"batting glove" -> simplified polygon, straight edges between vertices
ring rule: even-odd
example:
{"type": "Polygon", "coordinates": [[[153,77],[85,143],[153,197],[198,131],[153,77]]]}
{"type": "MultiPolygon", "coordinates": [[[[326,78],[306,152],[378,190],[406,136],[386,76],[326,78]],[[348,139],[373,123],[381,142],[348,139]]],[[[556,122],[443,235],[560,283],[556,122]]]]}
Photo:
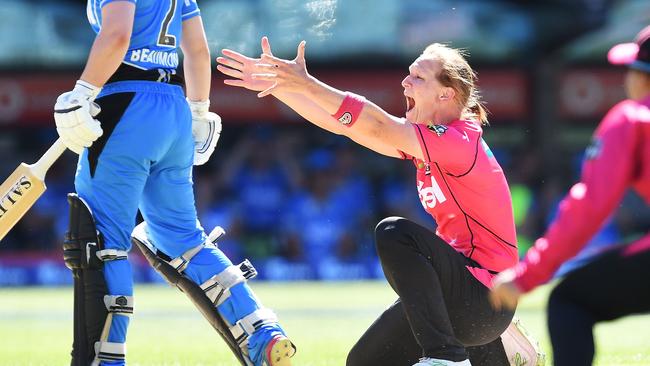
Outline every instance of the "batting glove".
{"type": "Polygon", "coordinates": [[[103,134],[100,122],[93,117],[98,115],[101,109],[94,101],[101,89],[81,80],[78,80],[73,90],[62,94],[58,97],[54,109],[54,117],[58,133],[66,147],[78,154],[82,152],[85,147],[89,147],[93,142],[103,134]]]}
{"type": "Polygon", "coordinates": [[[215,149],[217,143],[219,139],[222,128],[221,117],[215,113],[209,112],[210,100],[197,102],[188,100],[192,116],[192,132],[194,140],[195,149],[194,158],[194,165],[201,165],[206,163],[215,149]]]}

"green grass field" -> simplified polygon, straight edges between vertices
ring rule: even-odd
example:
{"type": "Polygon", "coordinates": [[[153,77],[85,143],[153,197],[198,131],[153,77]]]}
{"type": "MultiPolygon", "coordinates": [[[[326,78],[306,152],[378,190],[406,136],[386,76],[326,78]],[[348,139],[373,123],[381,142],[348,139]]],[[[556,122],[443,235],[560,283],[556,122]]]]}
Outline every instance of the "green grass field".
{"type": "MultiPolygon", "coordinates": [[[[294,365],[333,366],[344,365],[347,352],[361,334],[380,312],[395,299],[395,295],[385,282],[297,283],[269,283],[252,281],[252,285],[266,305],[275,309],[287,331],[298,347],[294,365]]],[[[136,314],[131,323],[128,342],[128,365],[233,365],[237,364],[219,337],[180,292],[164,285],[136,287],[136,314]]],[[[0,289],[0,365],[68,365],[72,330],[72,288],[31,288],[9,289],[0,289]]],[[[627,365],[650,365],[650,316],[637,316],[601,325],[597,328],[598,354],[596,365],[606,366],[627,365]]],[[[543,308],[549,288],[542,288],[525,299],[518,311],[518,315],[527,327],[540,341],[545,350],[549,349],[543,308]]]]}

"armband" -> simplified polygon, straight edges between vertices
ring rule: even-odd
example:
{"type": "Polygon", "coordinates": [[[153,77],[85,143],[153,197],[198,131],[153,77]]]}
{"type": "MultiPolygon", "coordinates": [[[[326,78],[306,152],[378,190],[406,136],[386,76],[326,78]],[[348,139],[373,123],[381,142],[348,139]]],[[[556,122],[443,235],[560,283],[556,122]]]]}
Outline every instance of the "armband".
{"type": "Polygon", "coordinates": [[[350,127],[357,119],[361,113],[364,106],[367,100],[362,96],[348,92],[347,92],[345,97],[336,113],[332,115],[335,119],[345,126],[350,127]]]}

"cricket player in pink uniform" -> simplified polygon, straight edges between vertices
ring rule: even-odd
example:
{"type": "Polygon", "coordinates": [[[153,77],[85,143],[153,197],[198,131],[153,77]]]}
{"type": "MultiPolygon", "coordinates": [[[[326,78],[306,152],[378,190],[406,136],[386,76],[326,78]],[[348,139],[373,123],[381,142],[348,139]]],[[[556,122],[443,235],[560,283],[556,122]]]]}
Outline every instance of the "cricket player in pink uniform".
{"type": "Polygon", "coordinates": [[[458,365],[509,366],[500,336],[510,324],[514,309],[495,310],[490,306],[489,297],[492,276],[517,263],[517,246],[510,194],[504,174],[482,137],[482,126],[488,122],[475,85],[475,74],[459,50],[433,43],[414,61],[402,83],[407,106],[405,118],[392,116],[362,96],[338,90],[307,74],[304,56],[305,42],[299,45],[296,59],[289,61],[273,57],[268,39],[262,38],[262,58],[253,59],[230,50],[223,50],[224,57],[218,57],[219,70],[232,78],[226,84],[258,91],[260,97],[271,94],[315,125],[333,133],[343,135],[362,145],[383,155],[412,161],[416,168],[416,186],[423,208],[437,221],[438,229],[435,233],[405,218],[391,217],[382,220],[375,229],[377,250],[386,278],[399,297],[370,327],[348,354],[347,365],[435,366],[458,365]]]}
{"type": "MultiPolygon", "coordinates": [[[[562,263],[574,256],[583,247],[618,206],[627,189],[635,190],[646,202],[650,202],[650,25],[637,35],[636,42],[617,45],[609,51],[610,63],[628,65],[625,83],[628,99],[614,106],[604,118],[594,134],[591,146],[587,149],[580,182],[574,185],[561,203],[557,217],[545,233],[528,252],[524,260],[512,269],[504,272],[496,280],[492,300],[497,308],[514,308],[519,297],[549,280],[562,263]]],[[[616,319],[627,315],[650,312],[650,233],[624,247],[617,246],[584,266],[569,273],[551,293],[548,308],[548,319],[556,366],[574,366],[591,365],[595,353],[592,329],[597,322],[616,319]]]]}

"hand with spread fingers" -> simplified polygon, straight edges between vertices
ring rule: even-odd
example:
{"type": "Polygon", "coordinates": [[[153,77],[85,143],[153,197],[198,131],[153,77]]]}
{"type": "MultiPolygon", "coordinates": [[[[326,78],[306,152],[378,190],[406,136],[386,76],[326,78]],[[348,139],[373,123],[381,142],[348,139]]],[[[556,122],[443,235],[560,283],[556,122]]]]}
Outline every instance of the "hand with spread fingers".
{"type": "Polygon", "coordinates": [[[498,310],[505,308],[508,309],[516,309],[518,301],[522,294],[520,290],[517,286],[514,281],[516,274],[513,269],[509,269],[500,273],[493,281],[494,286],[490,294],[490,301],[493,307],[498,310]]]}
{"type": "Polygon", "coordinates": [[[271,94],[276,91],[297,92],[304,88],[311,78],[306,69],[305,52],[306,41],[301,41],[297,49],[297,56],[291,61],[278,58],[269,53],[263,52],[260,63],[256,65],[257,72],[252,75],[252,79],[272,82],[272,85],[258,94],[258,97],[263,97],[271,94]]]}
{"type": "Polygon", "coordinates": [[[257,97],[263,97],[278,91],[298,91],[309,81],[310,76],[307,72],[304,54],[306,42],[302,41],[298,46],[297,55],[293,60],[286,60],[273,56],[268,38],[263,36],[261,43],[263,52],[260,58],[251,58],[234,51],[227,49],[222,50],[224,57],[217,57],[218,64],[217,69],[224,74],[233,78],[223,81],[227,85],[236,86],[259,92],[257,97]]]}
{"type": "MultiPolygon", "coordinates": [[[[261,92],[273,86],[275,82],[257,79],[253,79],[252,75],[262,71],[257,65],[262,63],[262,58],[252,58],[235,51],[223,48],[222,53],[225,57],[219,57],[215,60],[218,62],[217,69],[227,76],[233,78],[224,80],[225,85],[241,87],[251,90],[261,92]]],[[[267,38],[263,37],[261,42],[263,54],[272,55],[269,42],[267,38]]]]}

